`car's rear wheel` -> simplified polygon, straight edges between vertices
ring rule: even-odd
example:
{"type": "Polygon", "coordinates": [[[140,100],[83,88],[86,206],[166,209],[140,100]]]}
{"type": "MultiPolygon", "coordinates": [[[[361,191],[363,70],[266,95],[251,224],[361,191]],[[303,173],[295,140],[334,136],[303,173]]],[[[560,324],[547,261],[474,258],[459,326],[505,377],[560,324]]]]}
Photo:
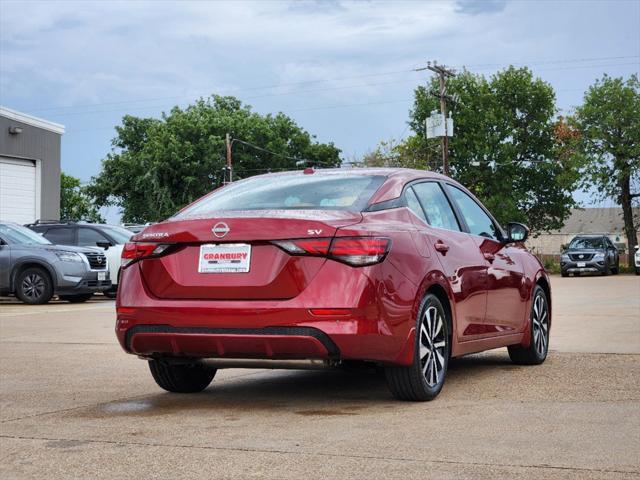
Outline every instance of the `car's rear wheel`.
{"type": "Polygon", "coordinates": [[[69,301],[67,302],[74,303],[82,303],[87,301],[93,297],[93,293],[88,293],[88,294],[66,295],[59,295],[60,300],[69,301]]]}
{"type": "Polygon", "coordinates": [[[388,386],[393,395],[398,399],[412,401],[422,401],[431,400],[437,396],[443,387],[447,370],[450,351],[450,333],[446,313],[440,300],[434,294],[427,294],[421,304],[417,320],[413,364],[406,367],[386,367],[385,372],[388,386]]]}
{"type": "Polygon", "coordinates": [[[16,279],[16,286],[15,293],[18,298],[25,303],[34,305],[47,303],[51,298],[53,294],[53,284],[47,271],[40,267],[30,267],[19,273],[16,279]]]}
{"type": "Polygon", "coordinates": [[[150,360],[149,365],[152,375],[158,386],[170,392],[177,393],[194,393],[202,391],[207,388],[213,379],[217,371],[216,369],[208,367],[202,363],[178,364],[173,364],[165,361],[157,360],[150,360]]]}
{"type": "Polygon", "coordinates": [[[530,316],[530,328],[531,336],[529,346],[513,345],[508,347],[508,352],[511,359],[515,364],[532,365],[542,364],[546,358],[548,352],[549,334],[549,328],[550,322],[548,301],[544,290],[537,284],[533,293],[532,306],[530,316]]]}

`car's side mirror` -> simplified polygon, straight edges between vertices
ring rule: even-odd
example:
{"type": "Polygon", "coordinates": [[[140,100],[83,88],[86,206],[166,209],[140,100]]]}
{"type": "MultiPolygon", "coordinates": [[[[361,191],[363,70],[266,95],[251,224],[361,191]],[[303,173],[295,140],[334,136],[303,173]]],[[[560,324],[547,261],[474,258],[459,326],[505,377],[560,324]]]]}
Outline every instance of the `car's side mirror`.
{"type": "Polygon", "coordinates": [[[96,244],[97,246],[106,249],[104,250],[108,250],[109,246],[110,247],[114,245],[110,242],[108,241],[100,241],[96,242],[96,244]]]}
{"type": "Polygon", "coordinates": [[[528,238],[529,234],[529,229],[524,225],[520,223],[515,222],[511,222],[507,224],[507,243],[518,242],[524,242],[528,238]]]}

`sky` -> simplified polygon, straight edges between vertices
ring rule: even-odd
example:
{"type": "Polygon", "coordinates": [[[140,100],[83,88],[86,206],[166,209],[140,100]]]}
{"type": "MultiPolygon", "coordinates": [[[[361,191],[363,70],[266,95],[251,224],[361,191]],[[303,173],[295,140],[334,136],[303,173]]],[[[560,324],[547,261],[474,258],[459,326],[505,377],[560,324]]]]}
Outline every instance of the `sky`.
{"type": "MultiPolygon", "coordinates": [[[[198,97],[213,94],[234,95],[262,114],[284,112],[322,142],[335,142],[348,162],[374,149],[380,140],[401,139],[410,134],[407,123],[414,87],[426,83],[431,72],[413,71],[431,60],[452,67],[489,75],[511,64],[530,67],[535,74],[555,87],[560,113],[567,113],[581,102],[585,89],[604,74],[627,77],[640,71],[640,0],[612,1],[549,0],[325,1],[48,1],[0,0],[0,105],[63,124],[67,128],[62,140],[62,169],[86,182],[100,171],[102,159],[109,153],[116,126],[124,114],[156,118],[175,105],[185,106],[198,97]]],[[[583,193],[579,199],[588,205],[591,196],[583,193]]]]}

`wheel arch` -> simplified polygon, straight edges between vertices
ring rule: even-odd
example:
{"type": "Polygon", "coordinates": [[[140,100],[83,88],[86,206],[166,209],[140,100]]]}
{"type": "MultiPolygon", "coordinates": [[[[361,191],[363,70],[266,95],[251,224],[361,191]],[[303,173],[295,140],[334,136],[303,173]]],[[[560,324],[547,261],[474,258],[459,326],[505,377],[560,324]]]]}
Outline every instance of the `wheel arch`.
{"type": "MultiPolygon", "coordinates": [[[[445,310],[446,315],[451,337],[451,352],[455,354],[454,350],[456,343],[455,328],[456,322],[454,297],[449,284],[445,275],[442,271],[437,270],[433,270],[426,275],[417,290],[411,314],[412,321],[417,317],[423,299],[428,293],[432,293],[439,299],[445,310]]],[[[412,327],[403,347],[396,359],[395,364],[408,365],[413,361],[413,353],[415,337],[415,326],[412,327]]]]}
{"type": "Polygon", "coordinates": [[[33,259],[28,259],[16,264],[13,268],[10,277],[10,291],[15,294],[16,286],[16,280],[19,274],[25,270],[32,267],[42,268],[48,275],[52,285],[53,292],[55,292],[57,285],[56,278],[56,274],[52,267],[45,262],[33,259]]]}
{"type": "MultiPolygon", "coordinates": [[[[539,285],[543,290],[547,298],[548,309],[549,313],[549,327],[551,327],[552,321],[552,313],[553,311],[552,306],[551,287],[549,279],[547,275],[544,271],[539,271],[536,277],[534,286],[539,285]]],[[[531,295],[533,297],[533,287],[531,295]]]]}

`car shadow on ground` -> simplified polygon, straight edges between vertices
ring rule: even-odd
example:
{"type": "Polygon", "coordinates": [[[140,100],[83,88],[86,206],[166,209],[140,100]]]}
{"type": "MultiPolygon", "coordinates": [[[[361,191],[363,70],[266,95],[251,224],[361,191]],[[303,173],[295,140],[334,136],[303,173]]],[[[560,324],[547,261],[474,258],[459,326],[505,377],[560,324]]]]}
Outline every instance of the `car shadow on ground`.
{"type": "MultiPolygon", "coordinates": [[[[198,394],[173,394],[162,392],[130,400],[101,404],[99,415],[121,415],[144,416],[164,415],[176,412],[193,412],[205,410],[227,411],[237,413],[243,411],[262,412],[283,410],[292,411],[298,414],[318,416],[353,415],[360,409],[375,407],[388,408],[399,404],[388,391],[382,369],[360,368],[347,371],[336,369],[323,371],[275,370],[248,371],[232,378],[215,379],[208,389],[198,394]]],[[[514,368],[505,352],[498,351],[454,359],[450,364],[448,376],[443,392],[465,383],[468,377],[514,368]]]]}

